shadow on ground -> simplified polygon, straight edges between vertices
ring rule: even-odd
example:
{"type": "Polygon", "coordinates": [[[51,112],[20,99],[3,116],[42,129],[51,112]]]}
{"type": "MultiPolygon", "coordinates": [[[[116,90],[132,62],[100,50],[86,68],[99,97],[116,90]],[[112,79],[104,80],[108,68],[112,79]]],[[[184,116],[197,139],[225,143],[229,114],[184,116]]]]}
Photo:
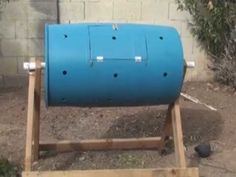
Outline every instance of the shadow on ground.
{"type": "MultiPolygon", "coordinates": [[[[131,116],[125,116],[116,120],[107,132],[104,134],[103,138],[125,138],[155,136],[159,136],[166,117],[166,110],[159,110],[153,111],[145,110],[142,112],[140,112],[131,116]]],[[[190,109],[181,109],[182,121],[183,126],[184,136],[185,145],[191,145],[197,143],[206,142],[217,139],[222,131],[223,121],[220,114],[214,111],[190,109]]]]}
{"type": "MultiPolygon", "coordinates": [[[[157,150],[147,151],[111,151],[89,152],[76,152],[59,154],[56,156],[47,156],[41,160],[45,163],[39,163],[36,169],[40,168],[41,169],[61,170],[88,169],[101,169],[108,168],[106,169],[123,168],[155,168],[156,166],[161,167],[174,166],[173,158],[174,158],[173,147],[172,145],[167,156],[161,156],[157,150]]],[[[153,108],[155,109],[147,109],[141,110],[133,114],[126,114],[124,116],[114,120],[112,125],[108,130],[101,138],[127,138],[138,137],[159,136],[166,116],[166,110],[160,110],[153,108]]],[[[189,109],[181,109],[184,132],[184,139],[186,147],[202,142],[214,140],[218,138],[222,130],[223,122],[219,113],[207,110],[189,109]]]]}

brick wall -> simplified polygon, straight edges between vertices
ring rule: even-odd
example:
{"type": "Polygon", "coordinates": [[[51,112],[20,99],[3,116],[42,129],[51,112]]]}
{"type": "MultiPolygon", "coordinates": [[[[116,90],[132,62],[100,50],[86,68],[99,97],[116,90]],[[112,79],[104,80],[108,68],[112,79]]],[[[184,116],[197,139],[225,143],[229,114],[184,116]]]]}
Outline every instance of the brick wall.
{"type": "MultiPolygon", "coordinates": [[[[183,44],[185,57],[188,60],[192,60],[196,62],[196,68],[188,71],[187,76],[187,80],[207,80],[212,78],[212,75],[207,68],[207,62],[205,53],[201,50],[196,41],[192,36],[188,28],[188,24],[191,20],[190,15],[186,12],[177,11],[177,6],[174,0],[59,0],[60,19],[60,23],[96,22],[107,22],[142,23],[157,24],[174,26],[178,31],[181,36],[183,44]]],[[[11,1],[3,6],[5,7],[0,7],[0,86],[5,86],[5,87],[25,85],[25,78],[26,74],[22,69],[22,63],[28,60],[30,56],[43,56],[43,29],[45,23],[56,23],[57,19],[57,9],[56,0],[9,0],[11,1]]]]}

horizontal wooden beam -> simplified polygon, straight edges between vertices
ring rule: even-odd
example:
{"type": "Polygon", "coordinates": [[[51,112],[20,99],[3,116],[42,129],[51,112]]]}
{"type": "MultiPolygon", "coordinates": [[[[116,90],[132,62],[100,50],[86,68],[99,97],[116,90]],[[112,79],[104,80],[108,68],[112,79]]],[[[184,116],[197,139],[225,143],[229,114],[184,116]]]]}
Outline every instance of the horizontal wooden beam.
{"type": "Polygon", "coordinates": [[[53,171],[37,172],[39,171],[33,172],[24,172],[22,173],[22,177],[199,177],[199,175],[198,168],[190,168],[180,169],[166,168],[168,169],[162,168],[164,169],[138,169],[110,170],[88,170],[68,171],[53,171]]]}
{"type": "Polygon", "coordinates": [[[146,149],[158,149],[161,145],[161,138],[159,137],[148,137],[146,138],[135,138],[115,139],[108,139],[88,140],[82,140],[78,142],[65,141],[61,141],[53,143],[40,143],[39,147],[40,151],[55,151],[60,152],[81,151],[102,150],[117,150],[146,149]]]}

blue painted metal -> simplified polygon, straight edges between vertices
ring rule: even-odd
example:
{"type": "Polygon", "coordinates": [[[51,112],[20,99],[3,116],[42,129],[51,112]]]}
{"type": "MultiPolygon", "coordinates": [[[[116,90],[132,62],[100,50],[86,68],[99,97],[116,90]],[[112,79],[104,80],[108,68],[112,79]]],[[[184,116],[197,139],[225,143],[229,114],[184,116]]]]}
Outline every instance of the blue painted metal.
{"type": "Polygon", "coordinates": [[[184,76],[184,67],[183,50],[178,32],[173,27],[156,26],[152,25],[122,24],[115,25],[109,24],[67,24],[63,25],[46,25],[45,30],[45,60],[46,64],[45,73],[45,98],[48,106],[126,106],[166,104],[174,102],[180,93],[184,76]]]}

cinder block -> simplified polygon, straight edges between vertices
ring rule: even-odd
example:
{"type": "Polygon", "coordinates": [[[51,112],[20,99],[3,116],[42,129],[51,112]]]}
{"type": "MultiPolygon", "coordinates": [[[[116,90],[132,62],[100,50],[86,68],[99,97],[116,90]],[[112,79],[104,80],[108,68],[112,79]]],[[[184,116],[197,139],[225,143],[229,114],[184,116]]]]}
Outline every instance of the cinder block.
{"type": "Polygon", "coordinates": [[[54,20],[30,20],[28,24],[28,38],[43,38],[44,36],[44,30],[45,24],[52,24],[57,22],[54,20]]]}
{"type": "MultiPolygon", "coordinates": [[[[26,0],[24,1],[28,1],[37,2],[37,1],[44,2],[48,2],[49,0],[26,0]]],[[[51,3],[52,2],[56,2],[58,0],[50,0],[51,3]]],[[[59,0],[62,1],[66,1],[64,0],[59,0]]],[[[69,1],[70,0],[68,0],[68,1],[69,1]]]]}
{"type": "Polygon", "coordinates": [[[90,1],[86,2],[85,5],[85,20],[92,20],[97,21],[108,20],[112,20],[113,12],[113,1],[109,0],[102,0],[98,1],[94,1],[96,2],[90,1]]]}
{"type": "Polygon", "coordinates": [[[213,73],[208,67],[209,63],[210,65],[210,60],[202,53],[203,54],[194,55],[196,59],[195,58],[196,66],[193,70],[192,73],[192,80],[195,81],[203,81],[212,80],[213,78],[213,73]]]}
{"type": "Polygon", "coordinates": [[[186,11],[184,11],[178,10],[178,5],[175,3],[170,3],[169,6],[169,19],[172,20],[177,20],[186,21],[190,21],[191,19],[191,18],[190,14],[186,11]]]}
{"type": "Polygon", "coordinates": [[[192,55],[194,58],[196,63],[196,67],[193,72],[193,80],[196,81],[202,81],[211,80],[213,77],[213,73],[208,67],[209,64],[211,64],[211,62],[205,50],[200,46],[196,40],[194,40],[193,45],[193,55],[192,55]]]}
{"type": "Polygon", "coordinates": [[[19,39],[24,39],[28,37],[28,23],[26,19],[24,20],[16,21],[16,38],[19,39]]]}
{"type": "Polygon", "coordinates": [[[21,1],[9,1],[6,6],[2,9],[2,15],[1,13],[2,19],[7,20],[18,20],[27,19],[27,6],[28,4],[21,1]]]}
{"type": "Polygon", "coordinates": [[[4,82],[3,75],[0,75],[0,88],[3,88],[4,86],[4,82]]]}
{"type": "Polygon", "coordinates": [[[8,57],[13,56],[27,56],[27,40],[25,39],[2,39],[1,42],[1,51],[0,53],[4,56],[8,57]]]}
{"type": "MultiPolygon", "coordinates": [[[[69,24],[80,23],[88,23],[99,22],[99,20],[83,20],[77,19],[73,19],[66,22],[65,20],[65,23],[71,23],[69,24]]],[[[104,21],[103,19],[102,21],[104,21]]]]}
{"type": "Polygon", "coordinates": [[[4,87],[7,88],[17,87],[18,89],[18,87],[23,88],[27,87],[28,83],[27,85],[28,80],[27,77],[28,79],[27,75],[5,75],[4,78],[4,87]]]}
{"type": "Polygon", "coordinates": [[[182,22],[181,29],[181,36],[184,37],[191,37],[192,36],[191,32],[191,28],[188,22],[182,22]]]}
{"type": "Polygon", "coordinates": [[[60,18],[60,24],[65,24],[76,23],[71,21],[71,20],[63,18],[60,18]]]}
{"type": "Polygon", "coordinates": [[[185,56],[188,56],[193,55],[193,38],[191,37],[181,37],[183,48],[185,56]]]}
{"type": "Polygon", "coordinates": [[[162,1],[164,0],[147,0],[142,2],[142,15],[141,19],[144,20],[164,21],[167,21],[168,17],[168,6],[169,8],[168,0],[162,1]]]}
{"type": "MultiPolygon", "coordinates": [[[[98,2],[103,0],[62,0],[60,1],[64,1],[77,2],[98,2]]],[[[109,0],[111,1],[113,0],[109,0]]]]}
{"type": "Polygon", "coordinates": [[[146,21],[136,20],[124,20],[126,21],[119,20],[121,24],[122,23],[126,23],[139,24],[155,24],[155,21],[150,21],[152,20],[148,21],[150,20],[147,21],[145,20],[146,21]]]}
{"type": "Polygon", "coordinates": [[[119,0],[115,0],[114,3],[113,19],[116,20],[140,20],[141,18],[141,2],[139,1],[135,1],[119,0]]]}
{"type": "MultiPolygon", "coordinates": [[[[210,61],[205,51],[204,50],[200,50],[200,46],[198,49],[197,47],[198,52],[194,52],[191,54],[187,54],[185,51],[185,59],[188,61],[194,61],[195,63],[195,68],[189,69],[187,71],[187,79],[185,80],[192,81],[203,81],[212,80],[213,78],[213,72],[208,68],[208,64],[210,64],[210,61]]],[[[193,39],[193,51],[196,50],[195,42],[193,39]]]]}
{"type": "MultiPolygon", "coordinates": [[[[59,2],[69,2],[74,1],[72,0],[59,0],[59,2]]],[[[82,0],[73,0],[75,1],[80,1],[82,0]]]]}
{"type": "Polygon", "coordinates": [[[182,22],[180,21],[176,21],[167,20],[163,21],[155,21],[155,24],[159,25],[168,26],[174,27],[178,32],[180,36],[181,34],[181,26],[182,22]]]}
{"type": "Polygon", "coordinates": [[[28,15],[28,19],[43,19],[56,20],[57,18],[57,8],[56,1],[52,1],[43,2],[36,1],[28,3],[27,10],[28,15]]]}
{"type": "Polygon", "coordinates": [[[27,72],[27,71],[23,69],[23,64],[24,62],[28,62],[29,61],[29,57],[17,57],[17,73],[20,74],[26,74],[27,72]]]}
{"type": "Polygon", "coordinates": [[[44,48],[43,49],[44,44],[44,40],[42,39],[29,39],[28,46],[29,44],[29,56],[43,56],[44,48]]]}
{"type": "Polygon", "coordinates": [[[196,55],[203,55],[207,56],[205,49],[200,45],[196,38],[194,38],[193,45],[193,54],[196,55]]]}
{"type": "Polygon", "coordinates": [[[0,75],[13,75],[17,74],[17,58],[15,57],[4,57],[0,59],[1,64],[0,65],[0,75]]]}
{"type": "Polygon", "coordinates": [[[0,21],[0,38],[15,38],[15,21],[13,20],[2,21],[4,20],[0,21]]]}
{"type": "MultiPolygon", "coordinates": [[[[185,81],[193,81],[193,76],[197,74],[195,73],[199,71],[198,70],[197,66],[194,68],[188,68],[186,71],[185,81]]],[[[196,57],[192,54],[188,54],[184,53],[184,59],[187,61],[194,61],[195,63],[196,66],[196,57]]]]}
{"type": "Polygon", "coordinates": [[[62,2],[59,4],[60,8],[60,21],[63,22],[68,22],[74,20],[84,20],[85,16],[85,10],[84,12],[85,6],[84,2],[62,2]]]}

